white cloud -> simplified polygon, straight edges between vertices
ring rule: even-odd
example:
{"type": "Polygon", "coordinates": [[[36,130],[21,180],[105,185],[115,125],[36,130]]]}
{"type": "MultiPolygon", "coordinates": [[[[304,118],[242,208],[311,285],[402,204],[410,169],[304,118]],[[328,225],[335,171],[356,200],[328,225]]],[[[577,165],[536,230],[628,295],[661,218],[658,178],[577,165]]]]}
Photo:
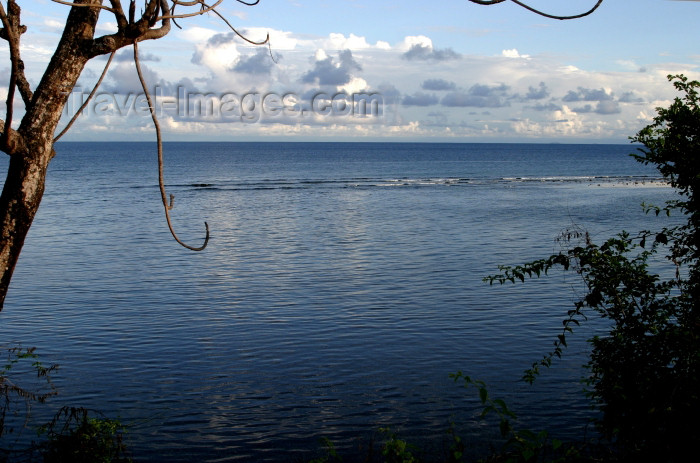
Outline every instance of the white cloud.
{"type": "Polygon", "coordinates": [[[338,88],[338,90],[346,93],[350,95],[366,90],[368,87],[368,83],[364,79],[357,77],[353,77],[348,83],[338,88]]]}
{"type": "Polygon", "coordinates": [[[279,50],[291,50],[296,49],[300,42],[299,39],[293,37],[292,33],[288,31],[279,31],[275,30],[270,32],[270,42],[272,49],[276,51],[279,50]]]}
{"type": "Polygon", "coordinates": [[[203,43],[207,41],[212,37],[220,32],[216,30],[201,27],[197,26],[191,26],[178,31],[178,37],[187,41],[192,42],[199,44],[203,43]]]}
{"type": "Polygon", "coordinates": [[[343,50],[347,49],[354,50],[358,50],[370,48],[370,45],[364,37],[359,37],[351,33],[348,38],[339,33],[331,33],[329,36],[329,48],[334,49],[343,50]]]}
{"type": "Polygon", "coordinates": [[[576,73],[580,71],[580,69],[575,66],[571,65],[565,65],[560,68],[563,72],[568,73],[576,73]]]}
{"type": "Polygon", "coordinates": [[[328,58],[328,56],[324,49],[318,48],[320,49],[317,49],[314,55],[314,59],[317,61],[322,61],[328,58]]]}
{"type": "MultiPolygon", "coordinates": [[[[252,41],[257,42],[263,42],[269,34],[270,44],[273,51],[285,51],[297,49],[303,41],[297,37],[296,38],[292,32],[258,27],[250,27],[239,31],[243,36],[252,41]]],[[[236,41],[244,46],[254,46],[247,43],[237,38],[236,41]]]]}
{"type": "Polygon", "coordinates": [[[385,50],[389,50],[391,49],[391,45],[387,42],[383,41],[379,40],[381,41],[377,41],[375,47],[378,49],[385,50]]]}
{"type": "Polygon", "coordinates": [[[96,32],[103,35],[116,33],[118,30],[118,26],[116,22],[110,21],[104,21],[100,20],[96,27],[96,32]]]}
{"type": "Polygon", "coordinates": [[[54,19],[48,18],[44,18],[43,23],[46,27],[60,31],[62,31],[65,26],[65,22],[62,22],[54,19]]]}
{"type": "Polygon", "coordinates": [[[241,54],[238,50],[238,46],[236,42],[232,40],[216,42],[212,40],[221,36],[217,35],[211,37],[209,41],[204,45],[198,45],[197,50],[193,58],[193,62],[200,64],[206,67],[214,73],[218,75],[223,74],[234,65],[239,58],[241,54]]]}
{"type": "MultiPolygon", "coordinates": [[[[300,104],[310,107],[310,98],[319,92],[335,93],[379,92],[384,100],[380,118],[355,119],[310,113],[305,117],[262,118],[258,123],[223,121],[219,118],[198,118],[166,117],[163,124],[171,134],[204,138],[283,136],[326,137],[334,133],[349,137],[448,137],[454,140],[495,137],[502,139],[574,138],[596,140],[602,138],[623,141],[651,119],[655,107],[667,104],[674,95],[665,77],[669,70],[689,67],[674,64],[659,65],[642,74],[634,62],[619,63],[615,71],[599,72],[574,65],[564,57],[522,54],[516,49],[505,49],[497,56],[465,55],[441,46],[425,35],[407,36],[393,45],[380,40],[372,44],[365,37],[351,33],[332,33],[326,36],[301,35],[288,31],[270,30],[272,54],[280,58],[274,63],[267,48],[247,45],[233,34],[203,27],[191,27],[180,33],[186,42],[150,41],[148,52],[162,60],[149,63],[145,70],[150,80],[171,89],[188,78],[191,91],[244,93],[289,92],[298,95],[300,104]],[[176,42],[181,56],[186,49],[186,63],[168,59],[176,42]]],[[[132,64],[116,62],[111,75],[122,83],[121,90],[137,90],[132,64]]],[[[147,122],[110,119],[113,132],[135,130],[141,133],[147,122]]],[[[268,31],[263,28],[249,28],[241,31],[252,39],[264,38],[268,31]]],[[[117,89],[116,80],[108,80],[107,84],[117,89]]],[[[76,126],[76,136],[87,125],[76,126]]]]}
{"type": "Polygon", "coordinates": [[[431,39],[422,35],[417,36],[409,36],[405,37],[403,41],[398,45],[397,49],[400,51],[405,52],[416,46],[424,47],[429,49],[433,49],[433,43],[431,39]]]}
{"type": "Polygon", "coordinates": [[[23,42],[20,43],[20,48],[22,56],[25,60],[28,59],[30,60],[35,59],[41,60],[42,59],[48,60],[52,54],[54,50],[46,46],[40,46],[23,42]]]}
{"type": "Polygon", "coordinates": [[[519,58],[526,59],[530,58],[530,55],[521,55],[518,51],[518,50],[514,48],[512,49],[508,49],[502,50],[501,56],[508,58],[519,58]]]}

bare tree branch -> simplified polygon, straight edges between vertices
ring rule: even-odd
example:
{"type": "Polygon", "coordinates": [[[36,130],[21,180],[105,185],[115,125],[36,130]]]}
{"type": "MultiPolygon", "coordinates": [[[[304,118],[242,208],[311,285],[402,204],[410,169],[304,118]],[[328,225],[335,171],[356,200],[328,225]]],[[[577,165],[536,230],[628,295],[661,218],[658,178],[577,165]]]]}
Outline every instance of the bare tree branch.
{"type": "MultiPolygon", "coordinates": [[[[29,104],[33,95],[31,88],[26,78],[24,71],[24,64],[20,57],[17,61],[17,66],[15,70],[15,85],[19,90],[25,106],[29,104]]],[[[13,40],[19,41],[19,35],[23,34],[27,30],[27,26],[14,27],[14,29],[17,34],[13,40]]],[[[10,38],[5,27],[0,30],[0,37],[10,42],[10,38]]]]}
{"type": "MultiPolygon", "coordinates": [[[[4,151],[10,156],[17,152],[21,152],[25,149],[24,142],[24,138],[20,134],[10,127],[8,128],[9,132],[9,137],[12,141],[14,148],[13,152],[4,151]]],[[[0,132],[5,132],[5,122],[0,118],[0,132]]]]}
{"type": "MultiPolygon", "coordinates": [[[[163,153],[161,131],[149,91],[142,74],[138,52],[138,42],[145,40],[160,38],[169,32],[171,20],[196,16],[212,11],[220,18],[240,37],[249,43],[256,45],[269,44],[269,33],[263,41],[254,41],[246,37],[236,30],[215,8],[221,4],[223,0],[217,0],[213,5],[209,5],[203,0],[184,1],[172,0],[172,8],[166,0],[149,0],[139,20],[135,22],[134,1],[130,5],[129,18],[127,18],[118,0],[111,0],[111,8],[101,7],[115,15],[118,27],[117,33],[101,37],[94,40],[88,56],[92,57],[109,52],[111,55],[100,78],[87,99],[68,124],[55,138],[54,142],[61,138],[72,125],[93,96],[104,77],[116,50],[132,43],[134,50],[134,61],[139,79],[149,104],[149,108],[156,132],[158,155],[159,177],[159,185],[167,223],[173,237],[181,246],[194,251],[201,251],[207,246],[210,236],[208,224],[205,222],[206,235],[202,246],[196,247],[188,245],[179,239],[173,228],[169,212],[173,206],[173,194],[169,201],[164,182],[163,153]],[[177,5],[187,7],[199,7],[199,11],[174,15],[174,10],[177,5]],[[152,28],[158,22],[162,23],[159,28],[152,28]]],[[[73,6],[83,5],[62,1],[57,3],[69,4],[73,6]]],[[[239,0],[241,4],[254,5],[259,2],[250,3],[239,0]]]]}
{"type": "Polygon", "coordinates": [[[24,73],[24,64],[19,55],[19,44],[20,36],[26,32],[27,27],[20,24],[20,7],[13,1],[8,3],[9,14],[6,14],[0,3],[2,22],[5,27],[0,28],[0,38],[7,40],[10,45],[11,50],[11,59],[16,59],[16,68],[13,64],[15,74],[14,83],[19,90],[26,107],[31,100],[32,96],[31,88],[24,73]],[[13,47],[16,47],[16,57],[13,53],[13,47]]]}
{"type": "MultiPolygon", "coordinates": [[[[180,19],[184,18],[197,16],[202,15],[213,10],[223,2],[223,0],[217,0],[215,4],[211,6],[205,4],[204,0],[199,0],[194,2],[190,2],[194,5],[198,4],[203,7],[198,11],[190,13],[185,13],[176,15],[171,12],[169,15],[165,15],[157,19],[180,19]]],[[[175,4],[181,5],[183,4],[179,2],[173,2],[173,11],[175,4]]]]}
{"type": "Polygon", "coordinates": [[[6,101],[6,114],[4,128],[0,137],[0,149],[10,154],[14,152],[16,148],[14,139],[11,135],[11,127],[13,118],[14,100],[14,96],[17,85],[18,76],[23,65],[20,58],[19,41],[20,34],[18,32],[20,9],[14,0],[8,0],[8,11],[6,12],[0,1],[0,20],[2,21],[10,50],[11,69],[10,80],[8,87],[8,93],[6,101]]]}
{"type": "Polygon", "coordinates": [[[551,19],[564,20],[568,20],[581,18],[587,16],[591,14],[602,4],[603,0],[598,0],[596,4],[589,10],[583,13],[569,16],[560,16],[548,14],[538,10],[523,3],[518,0],[510,0],[522,7],[537,14],[551,19]]]}
{"type": "Polygon", "coordinates": [[[158,11],[170,11],[170,6],[167,0],[148,0],[146,8],[141,17],[138,21],[128,21],[120,5],[118,0],[110,0],[113,6],[112,11],[117,21],[118,29],[116,33],[107,35],[94,39],[91,47],[89,47],[88,56],[92,58],[99,55],[110,53],[119,49],[133,44],[134,41],[154,40],[169,34],[171,22],[169,18],[157,18],[158,11]],[[160,20],[161,26],[157,28],[152,27],[160,20]]]}
{"type": "Polygon", "coordinates": [[[111,8],[102,5],[96,4],[84,4],[71,2],[63,0],[50,0],[53,2],[73,7],[77,7],[96,8],[103,9],[114,13],[115,11],[111,8]]]}
{"type": "Polygon", "coordinates": [[[201,251],[205,249],[208,243],[210,236],[208,224],[206,221],[205,223],[206,234],[203,245],[199,247],[195,247],[188,245],[179,239],[172,225],[169,212],[173,206],[174,195],[170,194],[170,200],[168,203],[168,196],[165,187],[164,181],[163,150],[160,125],[156,115],[155,109],[146,83],[143,77],[141,70],[138,52],[138,41],[133,42],[134,60],[138,76],[148,102],[150,113],[155,126],[157,142],[159,178],[159,186],[167,223],[172,236],[182,246],[193,251],[201,251]]]}
{"type": "Polygon", "coordinates": [[[88,97],[83,103],[79,109],[78,109],[64,129],[54,138],[53,143],[57,142],[71,127],[88,104],[93,97],[96,92],[98,88],[101,84],[114,57],[117,51],[113,51],[110,55],[108,60],[97,82],[88,97]]]}
{"type": "Polygon", "coordinates": [[[18,69],[16,77],[16,84],[26,108],[29,105],[33,96],[33,93],[30,85],[26,78],[24,71],[24,64],[21,58],[18,64],[18,69]]]}
{"type": "Polygon", "coordinates": [[[110,0],[112,7],[113,13],[117,22],[118,29],[123,29],[127,26],[128,22],[125,15],[121,5],[121,0],[110,0]]]}
{"type": "MultiPolygon", "coordinates": [[[[534,13],[547,18],[561,20],[568,20],[581,18],[589,15],[592,13],[602,4],[603,0],[598,0],[596,4],[589,10],[583,13],[567,16],[562,16],[549,14],[534,8],[518,0],[510,0],[514,3],[534,13]]],[[[473,3],[481,5],[493,5],[501,3],[508,0],[467,0],[473,3]]]]}
{"type": "MultiPolygon", "coordinates": [[[[269,34],[267,34],[265,39],[257,42],[250,39],[241,34],[238,30],[231,25],[229,21],[216,10],[212,7],[212,11],[241,39],[253,45],[261,45],[268,44],[268,48],[270,48],[270,39],[269,34]]],[[[272,58],[272,53],[271,48],[270,50],[270,55],[272,59],[276,62],[273,56],[272,58]]]]}

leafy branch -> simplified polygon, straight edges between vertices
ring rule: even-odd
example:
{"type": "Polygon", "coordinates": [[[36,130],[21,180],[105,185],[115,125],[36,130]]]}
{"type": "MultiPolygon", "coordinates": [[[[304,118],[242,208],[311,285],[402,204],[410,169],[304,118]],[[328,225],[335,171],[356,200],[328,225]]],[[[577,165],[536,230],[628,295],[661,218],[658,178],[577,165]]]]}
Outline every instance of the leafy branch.
{"type": "MultiPolygon", "coordinates": [[[[20,346],[5,348],[6,354],[5,364],[0,367],[0,438],[8,434],[14,433],[16,429],[12,426],[6,426],[6,419],[11,416],[16,417],[23,416],[23,422],[17,434],[18,436],[30,421],[32,404],[37,403],[44,403],[48,398],[58,394],[51,380],[51,374],[58,369],[57,365],[44,366],[39,360],[34,347],[28,348],[20,346]],[[37,381],[27,386],[27,373],[33,371],[36,375],[37,381]],[[21,377],[23,381],[21,385],[17,377],[21,377]]],[[[10,448],[0,448],[0,454],[6,454],[10,452],[10,448]]]]}
{"type": "Polygon", "coordinates": [[[507,463],[514,463],[544,461],[552,463],[558,463],[573,461],[581,455],[579,448],[571,444],[566,445],[559,439],[550,439],[549,434],[546,430],[536,432],[526,429],[517,429],[513,424],[517,419],[517,415],[509,408],[504,400],[492,397],[485,382],[465,375],[461,371],[449,376],[456,382],[462,380],[464,387],[477,389],[482,408],[479,418],[484,419],[490,415],[494,415],[498,419],[500,435],[505,441],[495,461],[507,463]]]}
{"type": "Polygon", "coordinates": [[[657,118],[630,140],[644,145],[634,156],[637,161],[656,167],[681,198],[666,202],[664,207],[643,204],[644,212],[669,215],[674,211],[680,211],[688,221],[680,225],[667,226],[656,232],[644,230],[632,235],[624,231],[596,246],[580,228],[564,234],[558,239],[568,248],[547,258],[516,266],[499,266],[500,273],[485,278],[485,282],[502,284],[520,282],[545,275],[555,267],[574,272],[580,276],[585,289],[563,321],[563,329],[554,342],[554,349],[526,370],[523,379],[531,384],[540,373],[541,367],[549,367],[567,345],[567,338],[581,322],[594,315],[609,322],[606,332],[588,339],[592,347],[589,360],[588,395],[603,413],[597,423],[604,436],[615,442],[622,459],[653,461],[682,461],[700,436],[696,418],[700,410],[700,211],[700,83],[679,75],[667,77],[681,94],[668,108],[657,108],[657,118]],[[651,270],[667,270],[668,266],[676,274],[664,278],[651,270]]]}

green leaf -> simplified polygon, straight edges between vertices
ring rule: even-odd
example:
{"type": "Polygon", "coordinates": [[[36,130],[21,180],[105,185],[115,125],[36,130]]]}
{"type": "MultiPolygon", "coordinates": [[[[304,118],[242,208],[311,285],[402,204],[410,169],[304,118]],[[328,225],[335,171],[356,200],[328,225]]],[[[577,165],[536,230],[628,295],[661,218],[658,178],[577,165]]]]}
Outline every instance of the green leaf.
{"type": "Polygon", "coordinates": [[[499,428],[500,430],[501,436],[505,438],[509,433],[511,429],[511,428],[510,424],[508,420],[501,420],[499,424],[499,428]]]}
{"type": "Polygon", "coordinates": [[[561,334],[560,334],[557,336],[559,340],[560,344],[566,347],[567,345],[565,335],[561,334]]]}
{"type": "Polygon", "coordinates": [[[479,396],[482,404],[486,403],[486,402],[488,398],[488,392],[486,388],[482,387],[480,388],[479,389],[479,396]]]}

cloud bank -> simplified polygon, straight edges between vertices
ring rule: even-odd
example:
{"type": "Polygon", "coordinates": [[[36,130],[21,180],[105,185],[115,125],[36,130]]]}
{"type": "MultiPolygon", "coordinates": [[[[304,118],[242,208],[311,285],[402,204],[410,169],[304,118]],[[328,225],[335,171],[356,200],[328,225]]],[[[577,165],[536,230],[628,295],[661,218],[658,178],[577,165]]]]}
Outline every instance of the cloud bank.
{"type": "MultiPolygon", "coordinates": [[[[429,36],[408,36],[394,45],[380,40],[372,43],[363,36],[334,33],[324,37],[310,37],[289,32],[249,28],[246,33],[256,37],[270,32],[272,47],[255,47],[240,41],[234,34],[198,27],[185,32],[178,40],[179,56],[176,64],[165,50],[171,42],[154,43],[142,57],[147,82],[167,104],[177,107],[178,99],[187,94],[190,105],[218,109],[206,112],[163,111],[163,124],[171,140],[189,137],[200,139],[313,139],[318,138],[459,141],[624,141],[648,121],[655,108],[674,96],[664,76],[677,70],[671,66],[629,66],[629,70],[601,72],[578,69],[561,58],[528,54],[512,47],[492,56],[460,54],[448,46],[438,47],[429,36]],[[266,104],[258,116],[247,121],[240,114],[266,104]],[[224,108],[235,110],[236,117],[226,119],[224,108]],[[369,101],[371,112],[365,111],[369,101]]],[[[112,110],[82,118],[72,131],[72,138],[78,139],[105,132],[99,128],[109,124],[110,133],[146,133],[151,121],[144,117],[124,117],[112,110]]],[[[123,101],[142,92],[127,50],[119,53],[101,90],[116,95],[113,101],[123,101]]],[[[104,61],[95,61],[79,83],[88,92],[104,61]]]]}

